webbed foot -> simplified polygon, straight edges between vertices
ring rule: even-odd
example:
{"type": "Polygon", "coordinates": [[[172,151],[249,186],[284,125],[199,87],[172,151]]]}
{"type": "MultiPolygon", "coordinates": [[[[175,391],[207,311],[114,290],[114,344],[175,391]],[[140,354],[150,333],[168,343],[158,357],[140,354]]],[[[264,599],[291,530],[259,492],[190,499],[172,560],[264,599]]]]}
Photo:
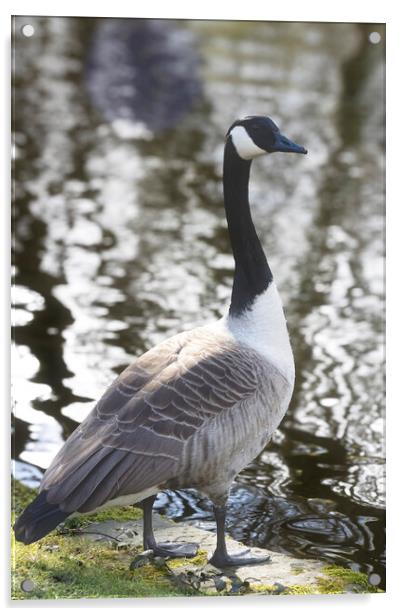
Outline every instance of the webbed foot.
{"type": "Polygon", "coordinates": [[[152,550],[155,556],[167,557],[172,558],[192,558],[196,556],[200,544],[194,543],[176,543],[164,542],[162,543],[158,543],[151,547],[152,550]]]}
{"type": "Polygon", "coordinates": [[[233,567],[240,567],[250,565],[263,564],[261,563],[269,562],[271,556],[254,556],[250,554],[250,550],[246,550],[236,554],[231,555],[216,551],[215,552],[209,562],[214,566],[218,568],[233,567]],[[249,557],[244,555],[249,554],[249,557]]]}

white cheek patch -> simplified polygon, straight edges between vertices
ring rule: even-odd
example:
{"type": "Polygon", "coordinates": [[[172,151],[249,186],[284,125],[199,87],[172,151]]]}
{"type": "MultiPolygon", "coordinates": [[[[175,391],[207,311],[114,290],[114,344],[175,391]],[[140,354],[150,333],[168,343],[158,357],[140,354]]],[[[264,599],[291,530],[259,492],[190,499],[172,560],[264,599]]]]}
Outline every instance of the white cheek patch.
{"type": "Polygon", "coordinates": [[[232,140],[234,146],[239,156],[245,160],[249,160],[261,155],[268,153],[256,145],[252,139],[251,139],[246,130],[243,126],[235,126],[230,133],[232,140]]]}

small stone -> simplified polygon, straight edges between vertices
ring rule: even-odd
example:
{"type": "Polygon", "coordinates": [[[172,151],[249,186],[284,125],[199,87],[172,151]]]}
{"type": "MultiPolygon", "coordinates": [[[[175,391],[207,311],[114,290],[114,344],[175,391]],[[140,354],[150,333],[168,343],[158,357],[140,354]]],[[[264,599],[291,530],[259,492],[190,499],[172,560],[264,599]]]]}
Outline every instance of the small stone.
{"type": "Polygon", "coordinates": [[[224,579],[217,577],[215,577],[214,581],[215,587],[217,591],[221,591],[226,589],[226,582],[224,579]]]}
{"type": "Polygon", "coordinates": [[[230,591],[231,594],[236,594],[240,593],[243,588],[243,581],[241,580],[235,580],[232,584],[230,591]]]}
{"type": "Polygon", "coordinates": [[[220,569],[216,568],[216,567],[209,563],[207,563],[202,569],[205,574],[213,575],[217,575],[221,574],[221,573],[220,569]]]}
{"type": "Polygon", "coordinates": [[[188,571],[179,575],[181,576],[185,576],[181,579],[185,580],[185,583],[190,585],[194,588],[198,590],[200,587],[201,581],[199,577],[195,573],[191,571],[188,571]]]}
{"type": "Polygon", "coordinates": [[[273,594],[280,594],[284,593],[287,589],[285,586],[279,583],[275,583],[274,586],[274,590],[273,594]]]}
{"type": "Polygon", "coordinates": [[[115,546],[117,550],[124,549],[132,546],[128,543],[123,541],[121,541],[117,543],[116,546],[115,546]]]}
{"type": "Polygon", "coordinates": [[[214,591],[215,589],[214,581],[211,579],[207,579],[200,584],[200,589],[204,591],[214,591]]]}
{"type": "Polygon", "coordinates": [[[152,553],[149,553],[145,552],[145,553],[137,555],[133,560],[130,565],[129,569],[134,570],[150,563],[152,553]]]}
{"type": "Polygon", "coordinates": [[[186,572],[182,572],[178,574],[174,573],[175,580],[180,583],[184,586],[187,587],[189,586],[198,590],[200,586],[200,579],[195,576],[190,574],[192,573],[188,571],[186,572]]]}
{"type": "Polygon", "coordinates": [[[166,566],[166,559],[160,556],[156,556],[153,561],[156,567],[160,568],[166,566]]]}

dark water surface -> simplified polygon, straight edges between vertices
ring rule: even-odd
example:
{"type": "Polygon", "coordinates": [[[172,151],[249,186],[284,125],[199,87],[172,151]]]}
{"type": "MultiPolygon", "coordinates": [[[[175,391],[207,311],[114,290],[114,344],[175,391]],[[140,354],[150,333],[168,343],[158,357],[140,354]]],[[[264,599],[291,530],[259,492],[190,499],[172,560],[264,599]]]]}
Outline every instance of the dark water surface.
{"type": "MultiPolygon", "coordinates": [[[[384,42],[370,44],[368,34],[379,26],[342,24],[135,21],[49,18],[17,18],[15,31],[14,86],[14,322],[13,368],[15,476],[35,486],[59,448],[119,371],[131,360],[167,336],[220,317],[231,294],[232,264],[222,206],[221,171],[224,135],[229,124],[239,116],[257,113],[270,114],[288,136],[307,147],[310,155],[296,158],[280,154],[258,160],[253,164],[250,193],[256,223],[285,305],[296,362],[296,387],[291,406],[271,445],[240,476],[232,491],[228,524],[231,534],[251,545],[268,546],[294,555],[315,556],[380,576],[384,587],[384,435],[383,352],[384,132],[383,121],[384,42]],[[19,29],[25,23],[33,23],[36,35],[26,39],[19,29]]],[[[195,493],[168,492],[160,495],[156,506],[175,519],[185,518],[208,527],[212,522],[211,504],[195,493]]]]}

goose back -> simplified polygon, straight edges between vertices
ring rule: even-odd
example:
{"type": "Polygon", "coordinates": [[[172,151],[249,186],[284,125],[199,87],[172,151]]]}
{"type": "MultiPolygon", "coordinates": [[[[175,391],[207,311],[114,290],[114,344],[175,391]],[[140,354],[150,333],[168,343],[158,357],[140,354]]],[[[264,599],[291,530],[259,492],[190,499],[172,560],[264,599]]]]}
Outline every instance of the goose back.
{"type": "Polygon", "coordinates": [[[56,504],[64,511],[91,511],[119,497],[139,495],[147,490],[157,491],[166,487],[200,487],[206,494],[210,485],[211,493],[224,492],[238,471],[261,450],[280,421],[286,409],[291,388],[285,378],[250,347],[238,342],[222,328],[215,325],[202,327],[175,336],[153,348],[128,367],[108,389],[85,420],[69,438],[45,474],[40,488],[47,491],[47,502],[56,504]]]}

